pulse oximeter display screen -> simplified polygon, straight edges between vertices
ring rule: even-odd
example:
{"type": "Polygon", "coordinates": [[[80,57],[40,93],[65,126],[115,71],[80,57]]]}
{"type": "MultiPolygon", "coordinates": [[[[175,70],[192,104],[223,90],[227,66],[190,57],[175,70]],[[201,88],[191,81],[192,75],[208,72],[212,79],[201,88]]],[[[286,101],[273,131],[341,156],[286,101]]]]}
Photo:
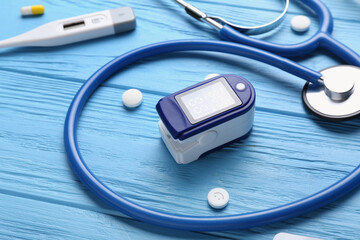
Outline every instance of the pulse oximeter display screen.
{"type": "Polygon", "coordinates": [[[188,119],[192,124],[194,124],[216,115],[242,104],[241,100],[237,96],[233,90],[224,78],[219,79],[215,80],[175,96],[175,98],[178,103],[188,119]]]}

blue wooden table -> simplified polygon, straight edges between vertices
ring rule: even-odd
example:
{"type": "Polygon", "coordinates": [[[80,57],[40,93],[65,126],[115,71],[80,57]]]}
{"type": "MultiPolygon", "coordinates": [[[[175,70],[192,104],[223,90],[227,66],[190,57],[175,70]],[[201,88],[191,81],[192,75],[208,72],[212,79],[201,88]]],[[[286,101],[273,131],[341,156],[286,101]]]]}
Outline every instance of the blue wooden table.
{"type": "MultiPolygon", "coordinates": [[[[139,204],[159,210],[180,214],[221,216],[265,209],[299,199],[316,192],[340,179],[360,163],[360,119],[340,123],[325,122],[306,112],[301,101],[302,80],[267,65],[240,57],[221,54],[192,52],[177,54],[171,54],[142,61],[111,78],[96,93],[86,107],[80,121],[78,138],[82,153],[89,166],[100,179],[119,193],[139,204]],[[157,127],[158,117],[154,107],[160,98],[202,80],[206,75],[213,72],[238,74],[250,80],[257,90],[256,114],[253,132],[249,138],[185,166],[177,165],[162,142],[157,127]],[[224,187],[230,194],[230,204],[222,211],[213,211],[207,204],[207,192],[214,187],[224,187]],[[143,91],[144,102],[135,112],[124,109],[121,102],[121,94],[130,87],[143,91]]],[[[104,1],[0,0],[1,40],[16,35],[50,21],[122,6],[133,6],[137,19],[137,29],[132,32],[62,47],[46,48],[18,48],[0,49],[0,239],[231,239],[272,239],[277,232],[285,232],[327,239],[359,239],[360,225],[360,194],[358,190],[323,208],[300,217],[272,225],[246,230],[204,233],[166,229],[137,221],[109,208],[92,195],[79,181],[69,166],[63,144],[63,123],[67,109],[75,93],[91,74],[108,61],[127,51],[150,43],[175,39],[218,39],[216,32],[208,26],[195,21],[188,16],[170,0],[117,1],[113,0],[104,1]],[[46,14],[40,17],[20,18],[19,8],[33,3],[46,5],[46,14]]],[[[226,16],[231,20],[250,25],[259,24],[274,18],[281,12],[282,1],[194,0],[190,1],[210,13],[226,16]]],[[[355,0],[325,0],[335,17],[334,36],[360,53],[360,2],[355,0]]],[[[318,23],[315,15],[293,0],[287,18],[277,31],[259,37],[279,43],[303,41],[317,30],[318,23]],[[290,28],[290,18],[301,13],[312,18],[312,28],[305,34],[295,34],[290,28]]],[[[300,63],[317,70],[341,63],[326,52],[320,50],[313,55],[297,59],[300,63]]]]}

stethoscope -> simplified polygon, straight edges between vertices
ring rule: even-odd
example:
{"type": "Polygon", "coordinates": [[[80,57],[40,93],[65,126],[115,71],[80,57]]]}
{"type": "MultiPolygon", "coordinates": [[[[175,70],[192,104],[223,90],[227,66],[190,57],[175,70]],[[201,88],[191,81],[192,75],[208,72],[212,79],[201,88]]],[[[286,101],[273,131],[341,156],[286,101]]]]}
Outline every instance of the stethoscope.
{"type": "Polygon", "coordinates": [[[87,80],[76,94],[69,108],[66,118],[64,130],[64,139],[66,151],[72,168],[79,178],[94,194],[112,207],[134,218],[150,223],[166,227],[186,230],[203,231],[218,231],[249,228],[285,220],[314,210],[334,201],[352,190],[360,184],[360,165],[344,178],[323,190],[297,201],[270,209],[250,213],[216,217],[190,216],[167,213],[147,208],[131,201],[114,192],[97,178],[86,165],[85,161],[81,156],[76,137],[77,124],[84,106],[96,89],[111,76],[125,67],[139,60],[161,54],[182,51],[208,51],[228,53],[254,59],[268,64],[295,75],[307,81],[303,91],[303,99],[308,108],[321,116],[333,119],[345,119],[359,115],[360,105],[359,95],[360,89],[360,68],[346,65],[332,67],[319,72],[307,68],[279,55],[288,56],[302,55],[311,52],[320,47],[327,49],[343,59],[349,64],[360,66],[360,57],[353,51],[331,37],[333,22],[330,11],[320,0],[300,0],[318,14],[321,26],[318,32],[310,39],[302,43],[291,45],[282,45],[266,42],[248,37],[228,25],[223,25],[219,32],[221,37],[241,44],[220,41],[190,40],[171,41],[153,44],[133,50],[116,58],[102,67],[87,80]],[[358,109],[351,108],[350,104],[355,104],[358,109]],[[330,108],[331,110],[323,109],[322,104],[330,108]],[[343,106],[344,110],[339,113],[339,106],[343,106]],[[267,51],[276,52],[278,56],[267,51]],[[338,82],[345,82],[344,86],[338,82]],[[317,105],[316,101],[322,102],[317,105]]]}

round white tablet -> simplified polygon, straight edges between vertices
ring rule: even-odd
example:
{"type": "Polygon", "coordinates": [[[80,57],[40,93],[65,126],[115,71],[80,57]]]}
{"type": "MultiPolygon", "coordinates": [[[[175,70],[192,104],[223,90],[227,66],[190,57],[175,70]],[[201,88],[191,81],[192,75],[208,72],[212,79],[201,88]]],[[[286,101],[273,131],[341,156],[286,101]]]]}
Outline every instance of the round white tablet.
{"type": "Polygon", "coordinates": [[[291,26],[294,31],[299,32],[304,32],[308,30],[310,26],[311,22],[311,21],[307,16],[301,15],[300,15],[293,17],[291,20],[291,26]]]}
{"type": "Polygon", "coordinates": [[[208,194],[208,202],[211,207],[217,209],[221,209],[227,206],[227,205],[229,201],[229,195],[227,191],[225,189],[221,188],[213,188],[208,194]]]}
{"type": "Polygon", "coordinates": [[[142,94],[139,90],[135,89],[130,89],[126,91],[125,91],[122,96],[122,100],[124,105],[129,108],[135,108],[139,106],[142,102],[142,94]]]}

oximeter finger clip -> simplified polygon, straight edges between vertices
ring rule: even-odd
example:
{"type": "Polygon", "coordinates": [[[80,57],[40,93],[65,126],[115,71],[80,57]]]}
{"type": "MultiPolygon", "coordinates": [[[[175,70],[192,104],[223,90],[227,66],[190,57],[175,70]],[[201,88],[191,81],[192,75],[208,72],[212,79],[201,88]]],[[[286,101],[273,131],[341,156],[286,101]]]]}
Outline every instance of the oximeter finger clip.
{"type": "Polygon", "coordinates": [[[254,119],[255,103],[255,88],[245,79],[236,75],[219,75],[194,85],[163,98],[159,101],[156,108],[161,120],[158,123],[161,136],[170,153],[178,164],[186,164],[194,161],[205,154],[221,148],[233,142],[247,137],[251,131],[254,119]]]}

